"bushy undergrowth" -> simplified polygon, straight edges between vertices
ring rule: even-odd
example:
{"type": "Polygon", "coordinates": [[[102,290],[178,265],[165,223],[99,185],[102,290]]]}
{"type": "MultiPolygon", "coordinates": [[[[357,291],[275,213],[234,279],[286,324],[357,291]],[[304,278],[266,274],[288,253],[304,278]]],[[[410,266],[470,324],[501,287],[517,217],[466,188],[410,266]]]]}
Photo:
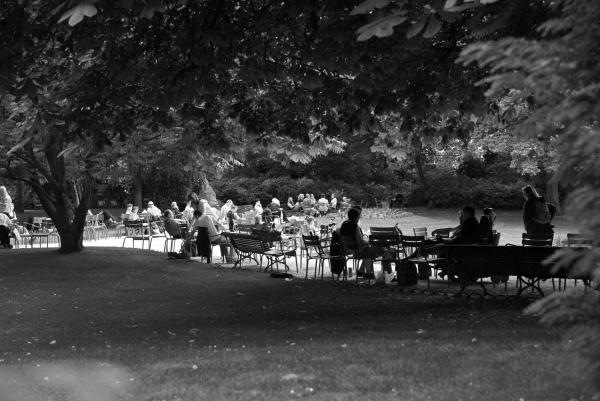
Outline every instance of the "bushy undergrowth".
{"type": "Polygon", "coordinates": [[[372,206],[383,200],[387,201],[392,198],[394,192],[390,187],[378,184],[372,184],[360,185],[336,180],[324,181],[307,178],[294,179],[287,177],[266,178],[258,177],[229,177],[213,182],[213,186],[221,202],[231,198],[237,204],[246,204],[253,203],[259,200],[264,204],[269,203],[274,196],[284,203],[291,195],[296,201],[298,194],[313,193],[317,198],[323,193],[329,197],[333,192],[340,201],[343,196],[349,197],[354,203],[372,206]]]}
{"type": "Polygon", "coordinates": [[[522,187],[527,184],[523,181],[514,181],[510,183],[505,183],[493,178],[474,178],[449,172],[438,172],[429,176],[428,186],[425,192],[425,200],[431,205],[435,207],[456,207],[466,205],[472,205],[476,207],[490,207],[506,209],[517,209],[521,207],[523,202],[522,187]]]}

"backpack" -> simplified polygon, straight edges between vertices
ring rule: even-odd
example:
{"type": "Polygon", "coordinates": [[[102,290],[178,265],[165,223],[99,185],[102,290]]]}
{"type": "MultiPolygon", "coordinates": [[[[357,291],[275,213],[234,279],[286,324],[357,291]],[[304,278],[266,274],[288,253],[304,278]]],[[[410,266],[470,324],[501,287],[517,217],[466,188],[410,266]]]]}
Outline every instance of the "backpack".
{"type": "Polygon", "coordinates": [[[532,219],[535,222],[539,224],[548,224],[551,222],[552,218],[548,205],[543,199],[535,200],[534,207],[534,211],[532,219]]]}

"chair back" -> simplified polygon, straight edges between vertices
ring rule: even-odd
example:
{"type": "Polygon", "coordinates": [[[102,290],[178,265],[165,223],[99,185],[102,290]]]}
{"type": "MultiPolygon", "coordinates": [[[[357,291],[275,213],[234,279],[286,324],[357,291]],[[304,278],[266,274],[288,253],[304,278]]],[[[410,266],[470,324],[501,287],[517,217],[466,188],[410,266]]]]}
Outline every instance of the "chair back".
{"type": "Polygon", "coordinates": [[[238,232],[243,233],[251,234],[253,229],[255,228],[254,224],[237,224],[237,228],[238,232]]]}
{"type": "Polygon", "coordinates": [[[196,243],[197,251],[197,255],[203,257],[207,258],[207,263],[211,263],[212,255],[212,249],[208,229],[205,227],[198,227],[197,230],[196,243]]]}
{"type": "Polygon", "coordinates": [[[427,228],[425,227],[420,227],[416,228],[413,228],[413,230],[414,236],[418,236],[427,237],[427,228]]]}
{"type": "Polygon", "coordinates": [[[313,251],[314,253],[315,254],[320,255],[324,254],[324,252],[321,245],[321,240],[319,236],[313,235],[302,235],[302,241],[309,254],[310,255],[313,251]]]}
{"type": "Polygon", "coordinates": [[[425,240],[425,236],[412,236],[402,235],[401,239],[405,254],[407,255],[415,253],[419,253],[424,244],[425,240]]]}
{"type": "Polygon", "coordinates": [[[587,245],[588,246],[593,244],[592,238],[591,238],[582,234],[574,233],[567,233],[567,246],[570,247],[583,245],[587,245]]]}
{"type": "Polygon", "coordinates": [[[373,234],[380,234],[378,233],[387,234],[402,234],[400,229],[399,229],[397,225],[396,226],[390,227],[375,227],[371,226],[370,229],[370,233],[373,234]]]}
{"type": "Polygon", "coordinates": [[[143,227],[143,223],[140,221],[126,221],[122,224],[124,224],[125,232],[126,237],[147,237],[146,230],[147,229],[143,227]]]}
{"type": "Polygon", "coordinates": [[[553,240],[553,234],[547,235],[531,235],[523,232],[522,237],[522,246],[552,246],[553,240]]]}

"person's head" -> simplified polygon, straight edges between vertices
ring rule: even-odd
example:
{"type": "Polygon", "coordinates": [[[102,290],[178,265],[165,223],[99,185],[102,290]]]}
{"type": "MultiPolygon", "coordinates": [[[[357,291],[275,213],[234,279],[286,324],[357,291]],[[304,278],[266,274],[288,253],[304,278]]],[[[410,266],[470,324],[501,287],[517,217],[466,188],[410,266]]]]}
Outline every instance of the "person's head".
{"type": "Polygon", "coordinates": [[[126,210],[129,212],[131,212],[133,208],[133,206],[130,202],[129,204],[127,204],[126,210]]]}
{"type": "Polygon", "coordinates": [[[272,204],[273,203],[279,206],[280,204],[280,202],[277,198],[273,198],[272,200],[272,204]]]}
{"type": "Polygon", "coordinates": [[[302,201],[304,198],[304,193],[303,195],[302,193],[298,195],[298,201],[302,201]]]}
{"type": "Polygon", "coordinates": [[[237,206],[233,205],[232,206],[230,210],[235,213],[237,210],[238,209],[237,206]]]}
{"type": "Polygon", "coordinates": [[[170,207],[175,210],[179,209],[176,201],[174,201],[172,202],[170,207]]]}
{"type": "Polygon", "coordinates": [[[3,198],[7,196],[8,194],[8,193],[5,186],[0,186],[0,198],[3,198]]]}
{"type": "Polygon", "coordinates": [[[353,207],[348,210],[348,220],[356,222],[360,219],[361,214],[362,210],[357,207],[353,207]]]}
{"type": "Polygon", "coordinates": [[[536,199],[540,198],[540,196],[536,190],[535,188],[530,185],[526,185],[528,186],[523,187],[523,193],[526,200],[536,200],[536,199]]]}
{"type": "Polygon", "coordinates": [[[198,209],[195,209],[193,215],[195,219],[196,217],[196,219],[201,217],[203,213],[202,210],[198,209]]]}
{"type": "Polygon", "coordinates": [[[154,205],[153,201],[149,201],[147,204],[147,208],[149,209],[154,207],[154,205]]]}
{"type": "Polygon", "coordinates": [[[166,220],[167,219],[172,219],[174,218],[174,214],[171,209],[166,209],[163,214],[166,220]]]}
{"type": "Polygon", "coordinates": [[[288,197],[288,203],[293,203],[293,197],[289,196],[291,197],[288,197]]]}
{"type": "Polygon", "coordinates": [[[325,194],[320,194],[320,198],[325,198],[325,194]]]}
{"type": "Polygon", "coordinates": [[[257,200],[255,204],[257,206],[261,206],[261,204],[260,200],[257,200]]]}
{"type": "Polygon", "coordinates": [[[475,209],[471,206],[464,206],[461,211],[460,214],[460,221],[461,223],[468,219],[469,218],[473,218],[475,215],[475,209]]]}
{"type": "Polygon", "coordinates": [[[139,211],[139,207],[137,206],[133,206],[132,211],[133,213],[137,213],[139,211]]]}
{"type": "Polygon", "coordinates": [[[232,206],[233,206],[233,201],[230,199],[229,198],[226,202],[227,205],[232,206]]]}
{"type": "Polygon", "coordinates": [[[493,213],[493,209],[489,207],[487,207],[483,209],[483,214],[487,216],[491,216],[493,213]]]}
{"type": "Polygon", "coordinates": [[[311,225],[314,224],[315,220],[313,216],[307,216],[305,220],[305,221],[307,225],[311,225]]]}
{"type": "Polygon", "coordinates": [[[337,198],[336,197],[334,193],[333,192],[331,195],[331,199],[337,198]]]}

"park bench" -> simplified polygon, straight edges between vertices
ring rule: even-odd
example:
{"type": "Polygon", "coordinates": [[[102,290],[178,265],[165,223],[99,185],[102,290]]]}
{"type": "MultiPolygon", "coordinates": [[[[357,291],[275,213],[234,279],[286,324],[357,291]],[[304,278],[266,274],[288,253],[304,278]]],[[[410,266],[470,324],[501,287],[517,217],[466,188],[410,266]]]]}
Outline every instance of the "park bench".
{"type": "Polygon", "coordinates": [[[256,257],[260,256],[261,262],[263,257],[269,249],[268,245],[255,235],[244,233],[234,233],[226,232],[222,234],[231,241],[230,242],[237,254],[238,258],[233,267],[234,268],[241,266],[242,261],[246,259],[255,261],[260,267],[262,263],[258,261],[256,257]]]}
{"type": "Polygon", "coordinates": [[[556,270],[556,264],[546,260],[558,250],[565,249],[558,247],[501,246],[485,245],[442,245],[445,256],[449,261],[449,274],[453,274],[459,277],[461,288],[461,294],[470,283],[479,283],[485,294],[489,294],[481,279],[495,275],[516,276],[519,284],[518,296],[527,289],[536,290],[543,296],[544,295],[540,281],[553,278],[566,279],[581,279],[588,283],[589,278],[571,274],[567,266],[556,270]]]}

